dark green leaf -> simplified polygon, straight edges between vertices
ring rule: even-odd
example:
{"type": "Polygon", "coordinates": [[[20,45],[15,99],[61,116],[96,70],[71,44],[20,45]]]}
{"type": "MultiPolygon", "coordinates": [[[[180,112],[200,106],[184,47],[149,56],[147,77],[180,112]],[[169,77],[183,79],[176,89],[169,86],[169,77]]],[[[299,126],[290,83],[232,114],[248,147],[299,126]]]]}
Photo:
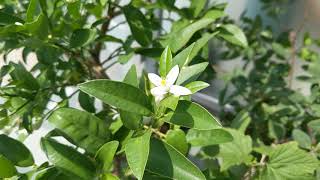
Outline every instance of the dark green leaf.
{"type": "Polygon", "coordinates": [[[126,111],[144,115],[149,115],[151,112],[151,106],[150,102],[148,98],[144,93],[144,92],[137,88],[133,86],[129,85],[125,83],[108,80],[94,80],[79,85],[79,89],[84,92],[89,94],[101,100],[105,103],[112,105],[126,111]]]}
{"type": "Polygon", "coordinates": [[[39,0],[30,0],[28,8],[26,14],[26,22],[30,22],[34,20],[36,16],[37,17],[39,15],[40,11],[40,7],[39,0]]]}
{"type": "Polygon", "coordinates": [[[1,134],[0,137],[0,153],[13,163],[14,165],[24,167],[32,166],[34,164],[34,160],[31,153],[25,146],[25,145],[18,141],[3,134],[1,134]]]}
{"type": "Polygon", "coordinates": [[[241,110],[233,120],[231,124],[231,127],[237,129],[239,130],[237,131],[240,131],[244,133],[246,129],[250,123],[251,122],[251,118],[248,112],[246,111],[248,110],[242,110],[242,112],[241,110]]]}
{"type": "Polygon", "coordinates": [[[15,82],[16,86],[20,88],[23,88],[31,90],[37,90],[39,87],[39,85],[37,81],[32,75],[31,73],[27,71],[23,65],[19,64],[10,63],[10,65],[14,67],[14,71],[13,69],[10,73],[10,75],[15,82]]]}
{"type": "Polygon", "coordinates": [[[202,173],[198,168],[179,152],[174,148],[170,145],[157,139],[152,138],[150,142],[150,151],[148,160],[146,170],[159,175],[172,179],[187,180],[185,179],[200,180],[204,180],[206,179],[202,173]]]}
{"type": "Polygon", "coordinates": [[[87,112],[71,108],[61,108],[53,112],[53,114],[49,117],[49,121],[54,127],[58,129],[72,139],[72,141],[89,152],[93,154],[104,144],[110,140],[110,133],[106,122],[87,112]]]}
{"type": "Polygon", "coordinates": [[[21,19],[17,17],[10,14],[8,14],[4,12],[0,12],[0,25],[6,25],[15,24],[16,22],[23,23],[25,22],[21,19]]]}
{"type": "Polygon", "coordinates": [[[197,104],[189,101],[184,100],[180,100],[174,112],[170,112],[162,119],[165,121],[169,123],[195,129],[204,130],[214,129],[221,128],[221,126],[219,122],[204,108],[197,104]]]}
{"type": "Polygon", "coordinates": [[[49,26],[48,22],[49,22],[48,18],[43,14],[40,14],[35,20],[30,22],[26,23],[25,24],[26,29],[35,37],[38,37],[40,39],[46,39],[48,38],[49,30],[49,26]]]}
{"type": "Polygon", "coordinates": [[[70,40],[70,47],[74,48],[78,47],[82,47],[87,45],[94,41],[94,40],[96,36],[96,30],[92,29],[78,29],[73,32],[71,37],[70,40]]]}
{"type": "Polygon", "coordinates": [[[131,5],[127,5],[123,7],[122,8],[123,12],[126,18],[133,36],[138,43],[143,46],[147,46],[151,43],[152,39],[152,33],[151,26],[148,21],[140,10],[131,5]]]}
{"type": "Polygon", "coordinates": [[[47,139],[43,138],[41,141],[41,145],[49,160],[56,167],[64,173],[73,177],[82,179],[86,180],[90,179],[94,179],[95,175],[95,167],[91,160],[74,149],[69,146],[61,144],[54,140],[49,138],[47,139]]]}

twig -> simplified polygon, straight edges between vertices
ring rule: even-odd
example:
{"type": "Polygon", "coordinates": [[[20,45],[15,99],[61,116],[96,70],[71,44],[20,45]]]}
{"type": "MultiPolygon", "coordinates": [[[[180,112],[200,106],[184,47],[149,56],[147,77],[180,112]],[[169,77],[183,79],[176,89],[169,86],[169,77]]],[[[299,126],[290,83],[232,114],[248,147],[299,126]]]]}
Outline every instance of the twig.
{"type": "Polygon", "coordinates": [[[161,138],[165,138],[167,136],[156,129],[154,129],[145,125],[144,126],[145,129],[150,129],[150,130],[161,138]]]}

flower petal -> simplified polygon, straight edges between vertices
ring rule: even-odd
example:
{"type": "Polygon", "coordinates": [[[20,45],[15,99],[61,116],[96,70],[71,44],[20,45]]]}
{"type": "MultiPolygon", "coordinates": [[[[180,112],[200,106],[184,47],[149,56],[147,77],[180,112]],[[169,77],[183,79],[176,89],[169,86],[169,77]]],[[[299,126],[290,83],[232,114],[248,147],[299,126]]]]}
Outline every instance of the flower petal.
{"type": "Polygon", "coordinates": [[[189,95],[193,93],[187,88],[181,86],[175,85],[174,85],[170,87],[170,93],[171,93],[177,96],[184,95],[189,95]]]}
{"type": "Polygon", "coordinates": [[[153,73],[148,73],[148,77],[151,83],[152,83],[156,86],[161,86],[161,81],[162,81],[161,77],[160,77],[157,75],[153,73]]]}
{"type": "Polygon", "coordinates": [[[154,96],[159,96],[164,95],[168,93],[167,88],[163,87],[164,86],[160,86],[158,87],[152,88],[151,90],[151,94],[154,96]]]}
{"type": "Polygon", "coordinates": [[[160,96],[155,96],[155,102],[158,103],[163,99],[164,99],[165,95],[158,95],[160,96]]]}
{"type": "Polygon", "coordinates": [[[166,82],[167,86],[170,86],[174,84],[178,77],[179,73],[179,66],[177,65],[173,67],[169,72],[166,77],[166,82]]]}

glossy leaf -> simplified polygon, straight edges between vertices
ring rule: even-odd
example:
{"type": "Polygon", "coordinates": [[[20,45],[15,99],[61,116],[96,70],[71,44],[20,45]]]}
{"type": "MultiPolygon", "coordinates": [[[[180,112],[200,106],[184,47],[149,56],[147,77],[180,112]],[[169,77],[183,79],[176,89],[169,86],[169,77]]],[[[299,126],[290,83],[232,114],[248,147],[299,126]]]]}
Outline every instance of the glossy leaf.
{"type": "Polygon", "coordinates": [[[194,80],[196,80],[201,73],[205,70],[208,65],[208,63],[206,62],[202,62],[204,63],[201,63],[186,67],[182,69],[180,73],[176,82],[177,86],[178,85],[194,80]]]}
{"type": "Polygon", "coordinates": [[[190,83],[185,86],[187,88],[193,93],[197,92],[201,90],[210,86],[208,83],[201,81],[194,81],[190,83]]]}
{"type": "Polygon", "coordinates": [[[117,141],[110,141],[102,146],[97,152],[95,158],[96,159],[102,164],[102,169],[104,173],[105,173],[109,172],[111,167],[113,163],[113,159],[114,157],[119,144],[119,142],[117,141]]]}
{"type": "Polygon", "coordinates": [[[11,161],[14,165],[24,167],[32,166],[34,164],[34,160],[32,155],[30,151],[26,148],[24,144],[4,134],[1,134],[0,137],[0,154],[2,154],[6,158],[11,161]]]}
{"type": "Polygon", "coordinates": [[[58,169],[62,171],[62,172],[79,179],[83,179],[85,180],[90,179],[94,179],[95,175],[95,167],[91,160],[74,149],[69,146],[61,144],[56,141],[52,139],[44,139],[44,137],[41,141],[41,145],[43,150],[46,154],[50,162],[55,165],[58,169]]]}
{"type": "Polygon", "coordinates": [[[150,102],[148,98],[144,93],[144,92],[137,88],[131,85],[125,83],[108,80],[93,80],[79,85],[79,89],[84,92],[97,98],[103,101],[104,103],[109,104],[126,111],[144,115],[149,115],[151,112],[151,106],[150,102]]]}
{"type": "Polygon", "coordinates": [[[15,167],[13,163],[5,157],[4,156],[0,154],[0,178],[9,178],[17,174],[16,168],[15,167]]]}
{"type": "Polygon", "coordinates": [[[82,47],[87,45],[91,43],[95,39],[97,31],[90,29],[76,29],[72,34],[70,40],[70,47],[74,48],[78,47],[82,47]]]}
{"type": "Polygon", "coordinates": [[[185,155],[187,154],[188,150],[188,144],[187,142],[185,133],[180,129],[175,129],[173,130],[169,130],[166,134],[165,142],[169,144],[175,148],[181,153],[185,155]]]}
{"type": "Polygon", "coordinates": [[[129,166],[135,176],[140,180],[142,179],[145,169],[149,154],[149,150],[150,142],[151,131],[147,131],[141,136],[133,138],[128,141],[125,146],[125,152],[129,166]]]}
{"type": "Polygon", "coordinates": [[[30,72],[27,71],[23,65],[19,64],[10,63],[10,66],[13,66],[14,68],[15,69],[10,72],[10,75],[15,82],[16,82],[16,86],[20,88],[23,88],[31,90],[37,90],[39,87],[39,85],[37,81],[30,72]]]}
{"type": "Polygon", "coordinates": [[[65,134],[77,145],[83,148],[89,152],[93,154],[104,144],[110,139],[110,133],[108,129],[108,126],[106,122],[87,112],[71,108],[61,108],[53,112],[53,113],[49,118],[49,122],[57,129],[65,134]]]}
{"type": "Polygon", "coordinates": [[[206,109],[195,103],[188,101],[184,100],[180,100],[175,110],[175,111],[170,112],[164,116],[163,120],[169,123],[194,129],[205,130],[221,128],[221,126],[218,120],[213,117],[206,109]]]}
{"type": "Polygon", "coordinates": [[[122,8],[123,12],[126,18],[133,36],[138,43],[143,46],[147,46],[151,43],[152,39],[152,33],[151,26],[148,21],[140,10],[131,5],[127,5],[123,7],[122,8]]]}
{"type": "Polygon", "coordinates": [[[298,148],[297,143],[293,142],[278,145],[270,151],[268,153],[268,160],[265,165],[262,172],[260,175],[260,180],[267,180],[272,179],[276,180],[289,179],[304,179],[308,177],[311,178],[315,170],[319,164],[317,160],[310,154],[298,148]]]}
{"type": "Polygon", "coordinates": [[[200,170],[182,154],[170,145],[157,139],[152,138],[150,142],[150,151],[148,160],[146,168],[147,171],[172,179],[183,179],[202,180],[206,179],[200,170]]]}
{"type": "Polygon", "coordinates": [[[170,48],[167,46],[161,55],[159,64],[159,68],[160,74],[162,77],[166,77],[166,76],[171,69],[172,61],[172,56],[170,48]]]}
{"type": "Polygon", "coordinates": [[[233,140],[233,136],[227,131],[223,129],[202,130],[200,130],[190,129],[188,132],[186,137],[188,142],[189,143],[194,146],[206,146],[220,144],[232,141],[233,140]]]}
{"type": "Polygon", "coordinates": [[[94,98],[89,96],[89,95],[85,93],[80,91],[78,97],[79,103],[82,108],[87,111],[93,113],[95,113],[94,98]]]}
{"type": "MultiPolygon", "coordinates": [[[[123,125],[130,129],[134,129],[133,130],[137,129],[141,126],[142,122],[142,116],[138,114],[121,110],[120,109],[120,114],[121,120],[123,123],[123,125]]],[[[129,84],[138,88],[139,86],[139,81],[137,75],[136,68],[135,64],[134,66],[133,64],[127,73],[123,81],[125,83],[129,84]]]]}
{"type": "Polygon", "coordinates": [[[248,46],[248,43],[245,35],[242,30],[238,27],[234,25],[230,24],[226,24],[221,27],[223,30],[218,35],[226,40],[231,43],[239,46],[246,47],[248,46]]]}

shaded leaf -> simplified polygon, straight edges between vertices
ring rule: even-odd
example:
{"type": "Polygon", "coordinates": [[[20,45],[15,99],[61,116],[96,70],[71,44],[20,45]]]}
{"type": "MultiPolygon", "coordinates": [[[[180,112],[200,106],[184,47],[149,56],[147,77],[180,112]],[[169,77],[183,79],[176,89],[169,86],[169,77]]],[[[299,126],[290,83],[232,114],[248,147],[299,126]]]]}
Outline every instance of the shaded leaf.
{"type": "Polygon", "coordinates": [[[298,143],[301,148],[310,149],[312,144],[311,138],[306,133],[299,129],[294,129],[292,132],[292,136],[294,140],[298,142],[298,143]]]}
{"type": "Polygon", "coordinates": [[[87,45],[94,41],[97,32],[95,31],[97,30],[87,29],[76,29],[72,34],[70,40],[70,47],[74,48],[78,47],[82,47],[87,45]]]}
{"type": "Polygon", "coordinates": [[[175,130],[170,130],[166,133],[166,137],[165,141],[169,144],[175,148],[184,155],[186,155],[188,151],[189,147],[187,142],[185,132],[180,129],[173,129],[175,130]]]}

